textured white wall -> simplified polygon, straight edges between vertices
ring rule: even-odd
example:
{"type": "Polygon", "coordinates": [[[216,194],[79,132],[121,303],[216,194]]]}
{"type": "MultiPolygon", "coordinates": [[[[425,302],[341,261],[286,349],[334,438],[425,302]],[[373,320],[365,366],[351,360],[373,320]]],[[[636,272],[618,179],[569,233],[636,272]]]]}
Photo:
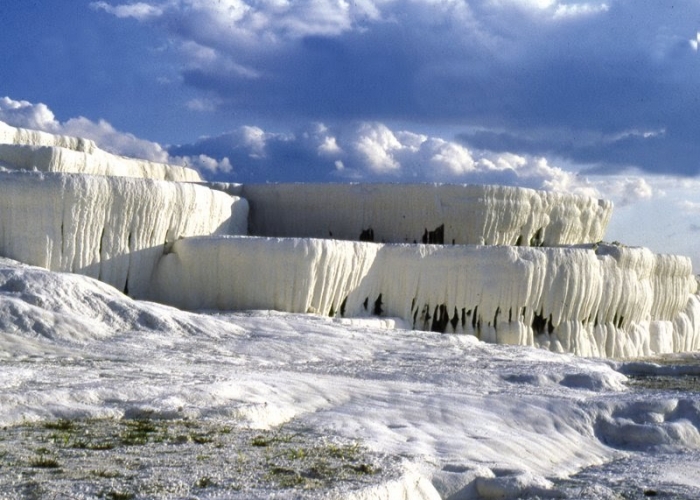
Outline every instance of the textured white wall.
{"type": "Polygon", "coordinates": [[[503,245],[528,245],[532,242],[547,245],[590,243],[602,240],[612,211],[612,204],[607,201],[573,195],[502,186],[415,184],[259,184],[232,187],[250,202],[250,233],[259,236],[331,238],[357,241],[364,230],[372,229],[375,242],[400,243],[420,243],[424,234],[444,225],[444,243],[503,245]]]}
{"type": "Polygon", "coordinates": [[[313,239],[202,237],[176,241],[171,252],[160,260],[153,282],[152,299],[191,309],[273,309],[293,312],[340,313],[342,308],[345,316],[368,316],[381,310],[381,315],[399,317],[415,328],[468,333],[490,342],[546,346],[553,350],[589,356],[630,357],[700,348],[700,304],[693,294],[696,284],[688,257],[656,255],[643,248],[559,248],[459,246],[380,244],[313,239]]]}
{"type": "Polygon", "coordinates": [[[245,234],[247,230],[247,202],[198,185],[132,178],[22,172],[0,173],[0,255],[51,270],[78,273],[97,278],[122,290],[128,289],[130,295],[141,298],[149,287],[151,274],[156,263],[170,244],[182,237],[213,234],[245,234]]]}

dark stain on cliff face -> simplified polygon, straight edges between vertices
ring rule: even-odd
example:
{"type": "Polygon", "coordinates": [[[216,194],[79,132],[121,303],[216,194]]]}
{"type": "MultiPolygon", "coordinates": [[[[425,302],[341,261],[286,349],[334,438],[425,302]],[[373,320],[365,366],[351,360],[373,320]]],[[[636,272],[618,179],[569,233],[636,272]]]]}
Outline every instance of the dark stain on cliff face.
{"type": "Polygon", "coordinates": [[[444,244],[444,230],[445,226],[443,224],[431,231],[425,228],[424,233],[422,237],[422,244],[444,244]]]}
{"type": "Polygon", "coordinates": [[[360,234],[359,239],[360,242],[374,242],[374,233],[373,229],[370,227],[367,229],[363,229],[360,234]]]}
{"type": "Polygon", "coordinates": [[[382,305],[382,294],[380,293],[378,297],[374,303],[373,314],[373,315],[377,316],[381,316],[383,312],[382,305]]]}

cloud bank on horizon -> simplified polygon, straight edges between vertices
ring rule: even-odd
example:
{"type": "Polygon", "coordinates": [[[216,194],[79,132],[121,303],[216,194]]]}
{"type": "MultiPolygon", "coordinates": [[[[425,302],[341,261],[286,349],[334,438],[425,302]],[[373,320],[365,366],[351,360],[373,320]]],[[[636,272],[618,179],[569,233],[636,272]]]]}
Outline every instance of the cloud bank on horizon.
{"type": "Polygon", "coordinates": [[[625,205],[636,200],[650,198],[654,190],[643,177],[629,176],[593,182],[577,174],[549,164],[547,158],[523,156],[511,153],[483,153],[476,155],[460,143],[403,130],[396,131],[379,122],[354,122],[334,130],[320,123],[313,123],[296,133],[272,133],[255,126],[242,126],[235,130],[215,137],[203,137],[191,144],[165,147],[157,143],[138,138],[131,133],[119,131],[103,119],[95,123],[83,116],[60,122],[48,106],[4,97],[0,99],[0,121],[16,126],[93,139],[101,147],[113,153],[197,168],[206,178],[242,182],[281,181],[353,181],[450,182],[511,185],[613,198],[619,204],[625,205]]]}
{"type": "Polygon", "coordinates": [[[296,123],[301,119],[326,123],[354,121],[448,124],[461,129],[455,141],[469,148],[494,152],[514,151],[521,155],[555,156],[608,173],[635,167],[644,171],[694,175],[700,171],[697,83],[700,79],[699,54],[700,4],[691,1],[671,2],[524,0],[409,0],[314,1],[164,0],[138,3],[90,2],[91,8],[167,36],[179,58],[182,83],[202,93],[187,103],[191,110],[229,112],[296,123]]]}

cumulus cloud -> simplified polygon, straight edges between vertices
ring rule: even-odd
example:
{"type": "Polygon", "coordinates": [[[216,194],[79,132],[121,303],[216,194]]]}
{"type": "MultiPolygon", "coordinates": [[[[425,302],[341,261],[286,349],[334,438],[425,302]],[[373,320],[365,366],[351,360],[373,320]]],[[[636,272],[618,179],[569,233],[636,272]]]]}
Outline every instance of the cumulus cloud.
{"type": "Polygon", "coordinates": [[[558,4],[554,12],[554,18],[571,18],[580,16],[597,14],[608,11],[610,7],[605,3],[598,4],[582,3],[580,4],[558,4]]]}
{"type": "Polygon", "coordinates": [[[224,157],[221,161],[204,154],[193,156],[171,157],[170,160],[173,163],[183,165],[197,170],[206,177],[210,175],[223,173],[225,174],[230,173],[233,169],[228,157],[224,157]]]}
{"type": "MultiPolygon", "coordinates": [[[[61,123],[46,105],[0,97],[0,120],[12,125],[93,139],[101,147],[113,153],[196,168],[207,179],[238,182],[375,181],[501,184],[572,193],[611,199],[619,206],[626,206],[675,190],[700,191],[699,181],[659,176],[650,181],[635,171],[628,175],[587,177],[561,167],[547,157],[504,151],[472,150],[460,142],[405,129],[394,129],[382,122],[360,122],[331,126],[318,122],[311,122],[293,132],[270,131],[254,125],[243,125],[230,132],[213,137],[203,137],[192,143],[166,147],[118,130],[104,120],[94,122],[81,116],[61,123]]],[[[687,201],[677,205],[688,214],[700,204],[687,201]]]]}
{"type": "Polygon", "coordinates": [[[680,208],[683,212],[687,214],[691,214],[700,215],[700,202],[696,201],[684,200],[678,204],[680,208]]]}
{"type": "Polygon", "coordinates": [[[187,101],[186,106],[189,110],[200,112],[214,112],[217,108],[217,103],[215,100],[203,98],[195,98],[187,101]]]}
{"type": "Polygon", "coordinates": [[[602,179],[598,179],[593,184],[605,198],[613,200],[618,207],[625,207],[641,200],[646,200],[650,199],[654,196],[655,192],[651,184],[644,177],[628,176],[623,177],[607,177],[602,179]]]}
{"type": "Polygon", "coordinates": [[[8,97],[0,98],[0,121],[19,127],[46,131],[49,132],[56,132],[60,129],[60,125],[57,121],[54,114],[45,104],[41,103],[35,105],[30,102],[22,100],[20,101],[14,100],[8,97]]]}
{"type": "MultiPolygon", "coordinates": [[[[294,133],[271,132],[255,126],[242,126],[231,132],[215,137],[202,138],[194,143],[171,147],[168,152],[174,156],[205,154],[214,157],[228,156],[234,168],[229,178],[238,182],[293,181],[346,181],[439,182],[504,184],[596,196],[600,196],[599,186],[576,174],[551,164],[546,158],[503,152],[497,153],[471,150],[457,142],[408,130],[395,130],[385,124],[377,122],[358,122],[349,125],[329,126],[319,123],[312,123],[294,133]]],[[[630,189],[628,199],[634,192],[630,189]]]]}
{"type": "Polygon", "coordinates": [[[104,1],[90,2],[90,7],[96,10],[103,10],[119,18],[134,18],[141,21],[160,16],[163,14],[163,10],[159,6],[141,2],[113,6],[104,1]]]}
{"type": "Polygon", "coordinates": [[[401,164],[396,160],[395,155],[403,150],[404,146],[400,143],[394,134],[389,128],[382,124],[369,124],[365,123],[360,126],[356,133],[356,137],[353,141],[352,146],[356,153],[361,159],[362,163],[372,172],[378,174],[382,174],[397,171],[401,168],[401,164]]]}
{"type": "MultiPolygon", "coordinates": [[[[333,123],[343,120],[386,123],[393,120],[454,124],[491,133],[496,144],[482,144],[486,137],[470,137],[460,141],[469,150],[513,151],[530,157],[558,157],[616,172],[633,165],[649,172],[671,171],[690,176],[700,173],[699,102],[693,99],[700,74],[696,59],[700,3],[684,0],[671,6],[663,2],[541,0],[413,0],[409,2],[390,0],[335,1],[161,0],[137,2],[93,2],[94,7],[113,16],[132,16],[175,43],[180,58],[183,84],[217,100],[207,102],[191,100],[188,109],[217,110],[295,123],[314,121],[333,123]],[[502,139],[524,142],[524,149],[514,149],[502,139]]],[[[360,147],[382,172],[396,171],[395,151],[377,146],[368,138],[360,147]]],[[[449,170],[465,164],[441,165],[449,170]]]]}

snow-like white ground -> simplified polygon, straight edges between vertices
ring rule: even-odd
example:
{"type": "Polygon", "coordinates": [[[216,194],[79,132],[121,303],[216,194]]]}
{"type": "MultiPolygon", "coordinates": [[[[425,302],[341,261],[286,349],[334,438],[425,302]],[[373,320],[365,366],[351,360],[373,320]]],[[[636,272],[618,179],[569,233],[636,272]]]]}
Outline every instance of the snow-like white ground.
{"type": "MultiPolygon", "coordinates": [[[[697,385],[692,390],[644,389],[629,387],[624,372],[636,375],[698,376],[698,366],[667,367],[641,362],[623,364],[556,354],[533,348],[484,344],[467,335],[407,331],[393,319],[348,320],[260,311],[231,314],[198,314],[130,299],[109,286],[86,277],[53,273],[2,259],[0,263],[0,425],[6,426],[5,438],[16,425],[60,419],[143,415],[175,421],[179,418],[262,429],[288,424],[304,433],[356,440],[375,452],[403,458],[410,470],[399,480],[376,476],[377,486],[327,494],[350,498],[519,498],[532,494],[542,498],[639,498],[653,494],[663,498],[696,498],[700,493],[700,398],[697,385]]],[[[9,463],[0,455],[0,493],[16,499],[37,470],[9,463]]],[[[237,497],[322,498],[325,491],[282,489],[279,491],[239,491],[237,497]]],[[[78,498],[81,488],[71,489],[59,470],[42,486],[47,497],[69,489],[78,498]]],[[[190,491],[180,497],[227,497],[236,495],[211,488],[190,491]]],[[[178,469],[171,470],[172,480],[193,481],[178,469]]],[[[214,471],[219,465],[203,463],[214,471]]]]}

